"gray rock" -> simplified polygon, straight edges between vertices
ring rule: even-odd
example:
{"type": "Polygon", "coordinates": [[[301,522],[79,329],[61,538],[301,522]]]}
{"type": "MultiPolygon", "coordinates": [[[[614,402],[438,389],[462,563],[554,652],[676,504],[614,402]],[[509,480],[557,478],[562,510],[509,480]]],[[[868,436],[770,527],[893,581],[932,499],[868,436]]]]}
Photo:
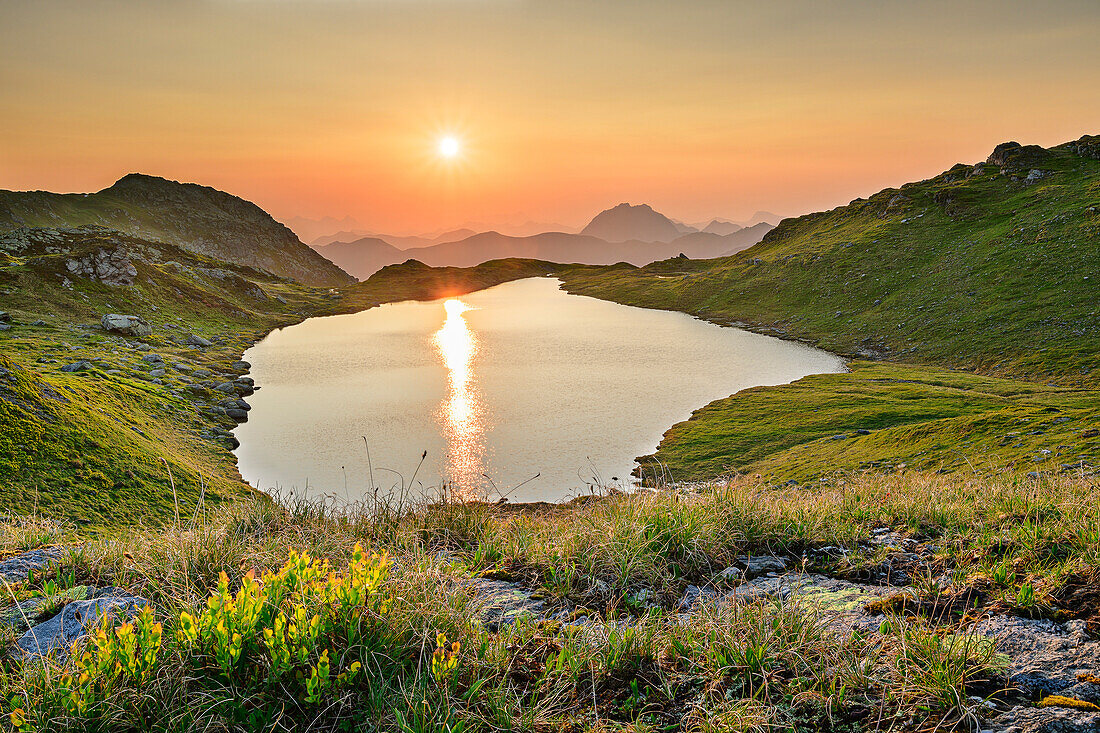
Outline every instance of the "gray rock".
{"type": "Polygon", "coordinates": [[[10,583],[26,579],[29,572],[38,570],[61,558],[65,552],[63,548],[42,548],[28,551],[16,556],[0,561],[0,578],[10,583]]]}
{"type": "Polygon", "coordinates": [[[187,337],[186,344],[201,347],[209,347],[213,345],[211,341],[195,334],[192,334],[187,337]]]}
{"type": "Polygon", "coordinates": [[[238,371],[246,371],[250,370],[251,366],[249,362],[243,360],[239,360],[232,363],[231,368],[238,371]]]}
{"type": "Polygon", "coordinates": [[[994,720],[993,730],[999,733],[1097,733],[1100,729],[1100,713],[1090,712],[1064,708],[1047,708],[1015,707],[994,720]]]}
{"type": "Polygon", "coordinates": [[[226,415],[237,422],[247,422],[248,418],[248,411],[235,407],[233,408],[226,408],[225,413],[226,415]]]}
{"type": "Polygon", "coordinates": [[[0,613],[0,622],[12,628],[16,633],[23,633],[36,624],[43,614],[43,611],[51,605],[87,599],[93,589],[89,586],[76,586],[60,592],[51,597],[38,596],[16,603],[0,613]]]}
{"type": "Polygon", "coordinates": [[[69,274],[97,280],[110,286],[132,286],[138,273],[123,247],[118,247],[114,249],[101,248],[82,257],[69,259],[65,263],[69,274]]]}
{"type": "Polygon", "coordinates": [[[236,393],[233,383],[228,382],[224,382],[217,385],[213,388],[217,391],[222,392],[226,394],[232,395],[236,393]]]}
{"type": "Polygon", "coordinates": [[[768,573],[777,573],[787,571],[787,563],[782,557],[766,556],[743,556],[735,557],[735,561],[743,570],[746,578],[751,578],[768,573]]]}
{"type": "Polygon", "coordinates": [[[254,386],[255,383],[253,378],[246,376],[239,376],[234,381],[239,384],[243,384],[249,386],[254,386]]]}
{"type": "Polygon", "coordinates": [[[148,374],[152,377],[157,378],[162,377],[166,374],[166,370],[162,368],[152,369],[148,374]]]}
{"type": "Polygon", "coordinates": [[[494,631],[503,626],[512,624],[524,616],[537,617],[542,614],[544,603],[540,600],[531,598],[531,592],[516,584],[503,581],[478,578],[469,579],[467,585],[480,603],[482,618],[488,630],[494,631]]]}
{"type": "Polygon", "coordinates": [[[46,321],[41,319],[37,319],[28,324],[33,327],[44,327],[48,325],[46,321]]]}
{"type": "Polygon", "coordinates": [[[152,334],[152,328],[148,322],[138,316],[115,314],[105,314],[101,320],[101,325],[105,330],[139,338],[152,334]]]}
{"type": "Polygon", "coordinates": [[[1070,621],[1063,625],[1046,619],[1035,620],[1006,616],[997,616],[978,623],[971,629],[972,633],[982,634],[995,640],[997,651],[1007,656],[1010,662],[1006,671],[1010,683],[1033,694],[1044,695],[1059,693],[1077,684],[1077,675],[1086,673],[1095,674],[1100,670],[1100,642],[1092,640],[1086,632],[1084,621],[1070,621]]]}
{"type": "Polygon", "coordinates": [[[677,603],[677,610],[683,612],[690,611],[700,604],[717,598],[718,594],[715,590],[708,588],[704,588],[693,585],[689,585],[677,603]]]}
{"type": "Polygon", "coordinates": [[[82,360],[80,361],[65,365],[60,368],[60,371],[65,372],[72,372],[83,371],[94,368],[91,362],[82,360]]]}
{"type": "Polygon", "coordinates": [[[10,324],[4,323],[0,323],[0,331],[6,331],[11,330],[12,326],[10,324]]]}
{"type": "Polygon", "coordinates": [[[193,377],[200,379],[204,379],[212,376],[212,372],[210,370],[199,368],[194,368],[191,373],[193,377]]]}
{"type": "Polygon", "coordinates": [[[10,314],[4,311],[0,311],[0,323],[9,323],[13,320],[10,314]]]}
{"type": "Polygon", "coordinates": [[[120,619],[132,617],[147,603],[146,599],[120,592],[84,601],[75,601],[65,606],[61,613],[29,630],[18,640],[17,645],[27,659],[54,655],[59,659],[65,658],[75,641],[85,636],[94,629],[105,615],[120,619]]]}
{"type": "Polygon", "coordinates": [[[740,580],[743,575],[743,571],[739,568],[735,566],[730,566],[721,571],[716,577],[716,580],[729,584],[740,580]]]}

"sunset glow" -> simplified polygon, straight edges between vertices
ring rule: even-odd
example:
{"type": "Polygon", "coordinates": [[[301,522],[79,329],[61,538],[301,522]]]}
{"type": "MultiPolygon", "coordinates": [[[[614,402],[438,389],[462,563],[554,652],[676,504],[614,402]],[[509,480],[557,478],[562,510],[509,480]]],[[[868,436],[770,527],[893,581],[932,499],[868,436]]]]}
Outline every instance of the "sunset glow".
{"type": "Polygon", "coordinates": [[[311,2],[95,3],[45,0],[0,3],[0,114],[4,122],[4,154],[0,158],[0,189],[84,192],[100,190],[133,170],[208,185],[250,199],[280,220],[351,216],[370,232],[419,233],[477,223],[489,229],[530,221],[578,228],[599,211],[622,201],[643,202],[682,221],[749,217],[756,209],[789,215],[829,208],[900,182],[933,176],[955,161],[976,162],[1005,139],[1050,146],[1082,135],[1082,120],[1100,120],[1100,98],[1081,75],[1100,66],[1100,45],[1095,42],[1100,3],[1067,1],[1057,13],[1045,4],[978,0],[966,3],[728,3],[311,2]]]}

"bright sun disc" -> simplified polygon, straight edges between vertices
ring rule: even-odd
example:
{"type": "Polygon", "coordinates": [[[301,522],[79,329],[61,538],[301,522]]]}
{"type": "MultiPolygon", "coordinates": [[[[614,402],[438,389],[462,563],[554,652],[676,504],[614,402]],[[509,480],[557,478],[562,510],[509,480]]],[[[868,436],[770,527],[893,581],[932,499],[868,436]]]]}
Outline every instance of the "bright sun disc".
{"type": "Polygon", "coordinates": [[[438,151],[441,156],[445,158],[452,158],[456,157],[459,151],[460,147],[459,141],[454,136],[444,136],[438,142],[438,151]]]}

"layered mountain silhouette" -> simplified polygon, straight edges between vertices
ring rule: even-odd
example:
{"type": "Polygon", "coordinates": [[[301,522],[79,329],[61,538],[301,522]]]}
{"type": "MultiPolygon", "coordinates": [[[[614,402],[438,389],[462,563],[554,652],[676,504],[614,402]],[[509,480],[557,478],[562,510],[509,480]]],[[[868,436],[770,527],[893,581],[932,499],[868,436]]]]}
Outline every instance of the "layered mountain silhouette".
{"type": "Polygon", "coordinates": [[[369,236],[346,242],[336,242],[316,247],[317,251],[356,277],[364,279],[385,266],[414,259],[431,266],[468,267],[490,260],[517,257],[566,263],[609,264],[620,262],[642,265],[682,254],[693,259],[706,259],[735,253],[756,244],[773,226],[761,224],[722,235],[693,229],[687,234],[680,234],[671,220],[647,206],[631,206],[624,204],[601,213],[580,234],[549,232],[527,236],[511,236],[492,231],[475,234],[456,241],[406,248],[395,247],[391,237],[369,236]],[[596,231],[611,232],[607,236],[618,237],[629,231],[645,236],[668,236],[668,241],[635,239],[613,241],[589,234],[594,225],[596,231]]]}
{"type": "Polygon", "coordinates": [[[290,230],[253,203],[214,188],[135,173],[123,177],[110,187],[91,194],[60,194],[40,191],[26,192],[0,191],[0,233],[23,227],[75,227],[91,224],[100,225],[143,239],[165,242],[193,252],[235,264],[247,266],[314,285],[341,285],[352,281],[351,277],[305,244],[290,230]]]}

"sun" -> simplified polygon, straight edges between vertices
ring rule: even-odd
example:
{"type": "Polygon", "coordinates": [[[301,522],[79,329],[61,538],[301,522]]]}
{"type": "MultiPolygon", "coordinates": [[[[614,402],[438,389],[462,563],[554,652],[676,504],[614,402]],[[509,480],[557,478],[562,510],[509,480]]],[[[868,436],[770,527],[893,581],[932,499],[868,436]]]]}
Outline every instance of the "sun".
{"type": "Polygon", "coordinates": [[[438,139],[437,148],[438,154],[444,158],[451,159],[456,158],[460,151],[460,143],[458,139],[451,135],[446,135],[438,139]]]}

